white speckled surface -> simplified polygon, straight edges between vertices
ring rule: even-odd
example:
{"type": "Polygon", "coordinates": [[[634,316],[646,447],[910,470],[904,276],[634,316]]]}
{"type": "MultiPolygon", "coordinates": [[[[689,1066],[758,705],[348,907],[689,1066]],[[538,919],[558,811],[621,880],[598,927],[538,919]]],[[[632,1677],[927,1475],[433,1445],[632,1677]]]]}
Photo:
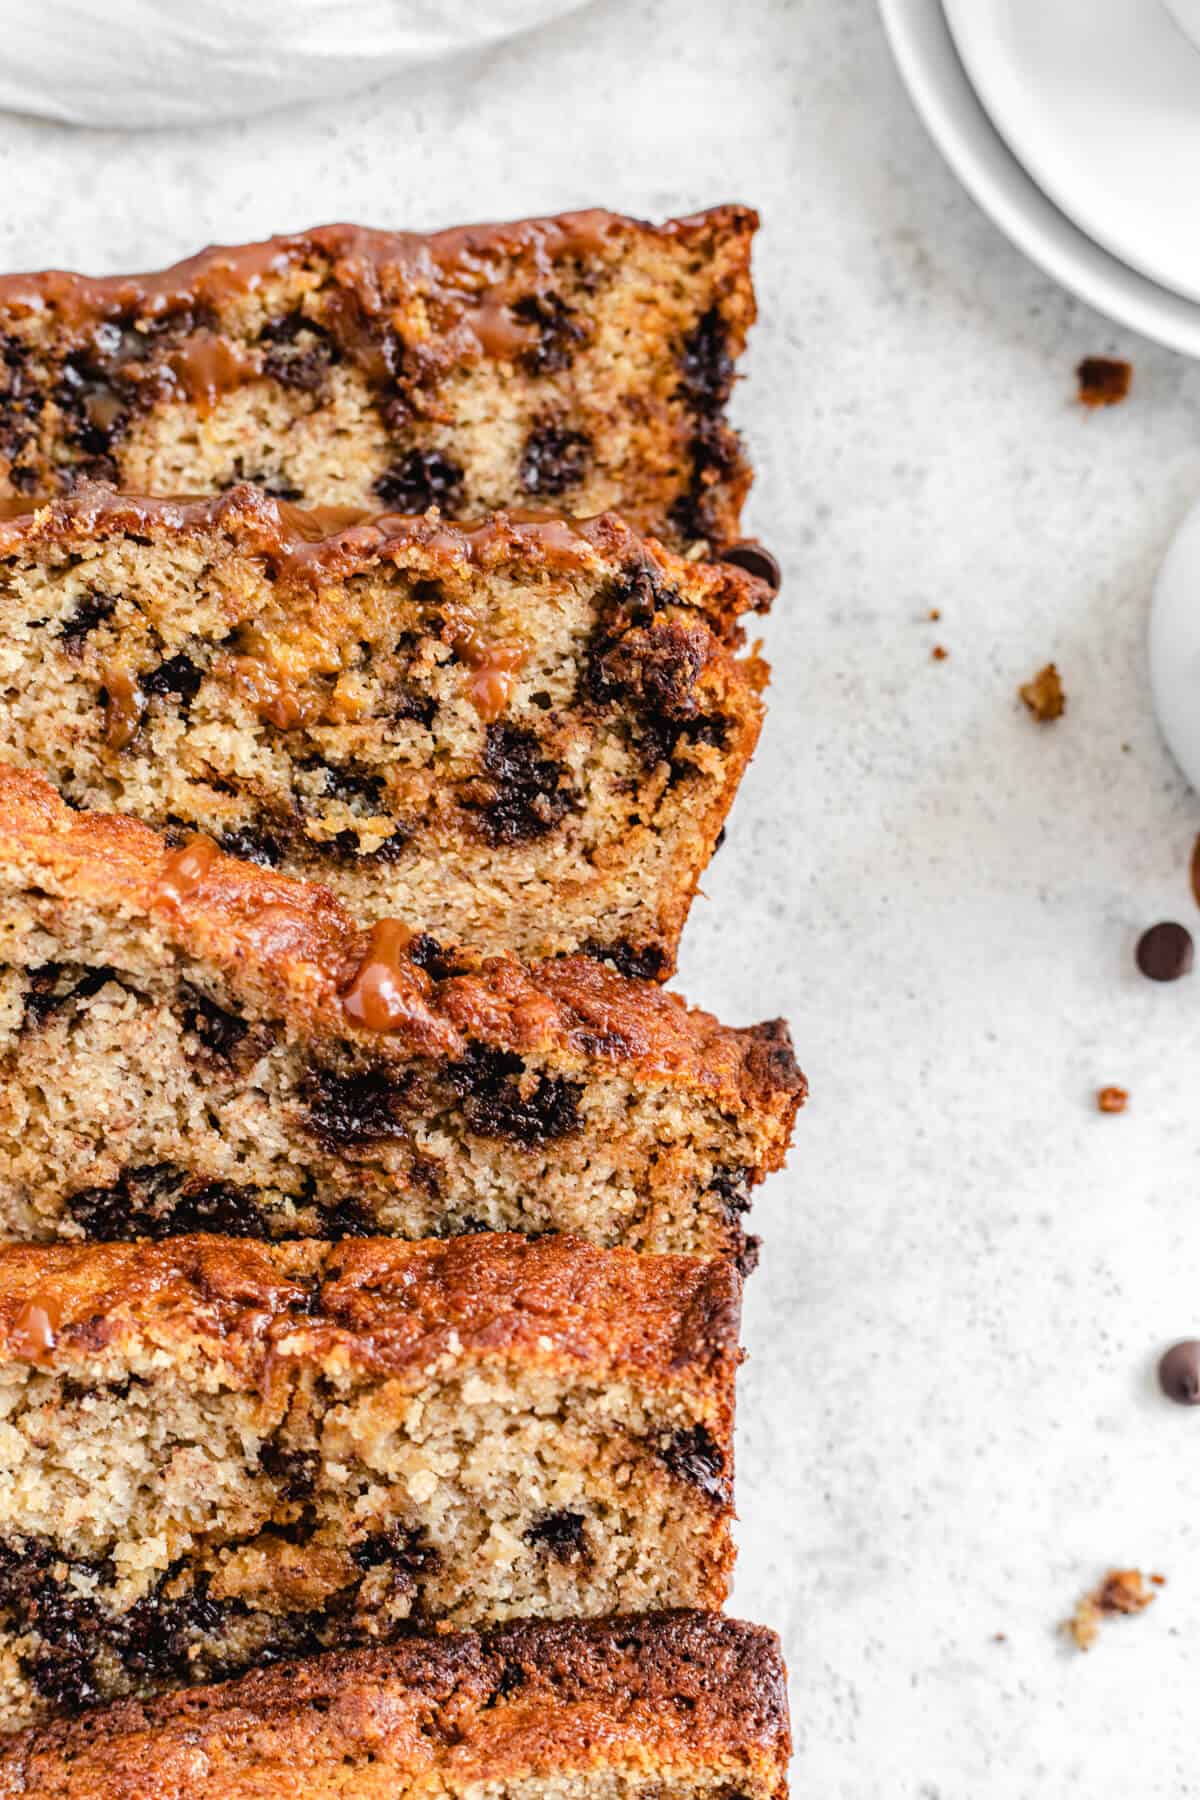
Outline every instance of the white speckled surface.
{"type": "Polygon", "coordinates": [[[769,730],[689,933],[683,985],[732,1018],[788,1012],[814,1090],[790,1168],[757,1205],[765,1257],[748,1295],[740,1480],[743,1552],[737,1606],[782,1628],[794,1677],[797,1794],[819,1800],[1174,1800],[1200,1792],[1191,1640],[1200,1632],[1199,1418],[1155,1397],[1151,1363],[1165,1341],[1200,1330],[1199,981],[1154,989],[1132,970],[1136,931],[1161,915],[1200,925],[1185,873],[1200,810],[1165,757],[1149,715],[1142,643],[1149,584],[1170,532],[1200,487],[1200,372],[1091,316],[1025,265],[957,189],[929,146],[892,72],[869,0],[607,1],[552,32],[450,75],[236,128],[128,140],[0,120],[0,266],[156,264],[198,245],[349,215],[377,223],[430,224],[595,202],[656,214],[738,197],[764,212],[757,268],[763,315],[738,408],[761,468],[750,521],[784,557],[788,583],[766,635],[777,674],[769,730]],[[1089,1659],[1064,1651],[1055,1624],[1111,1561],[1163,1570],[1169,1583],[1147,1615],[1111,1624],[1089,1659]],[[1122,409],[1088,417],[1072,403],[1074,362],[1109,349],[1135,359],[1134,395],[1122,409]],[[1070,694],[1066,719],[1041,731],[1021,711],[1014,687],[1054,656],[1070,694]],[[1113,1081],[1132,1090],[1127,1116],[1100,1117],[1093,1091],[1113,1081]]]}

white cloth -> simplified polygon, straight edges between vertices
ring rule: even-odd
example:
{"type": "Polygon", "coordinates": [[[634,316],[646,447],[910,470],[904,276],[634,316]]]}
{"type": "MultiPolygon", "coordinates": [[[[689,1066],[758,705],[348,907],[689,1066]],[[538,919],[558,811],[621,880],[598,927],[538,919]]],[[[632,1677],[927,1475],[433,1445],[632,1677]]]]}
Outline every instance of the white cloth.
{"type": "Polygon", "coordinates": [[[585,0],[0,0],[0,107],[76,124],[116,127],[192,125],[249,114],[325,94],[340,95],[456,52],[477,50],[579,8],[585,0]]]}

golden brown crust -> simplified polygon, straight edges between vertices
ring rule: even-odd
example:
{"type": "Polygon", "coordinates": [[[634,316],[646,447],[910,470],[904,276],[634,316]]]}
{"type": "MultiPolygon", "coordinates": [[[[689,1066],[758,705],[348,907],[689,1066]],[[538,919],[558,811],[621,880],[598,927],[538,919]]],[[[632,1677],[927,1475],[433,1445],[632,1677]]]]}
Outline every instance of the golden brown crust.
{"type": "Polygon", "coordinates": [[[369,1031],[348,1021],[341,999],[368,954],[368,939],[328,891],[207,849],[182,895],[176,873],[181,854],[146,825],[110,814],[73,812],[44,779],[7,767],[0,770],[0,880],[144,923],[177,953],[218,967],[232,991],[259,997],[303,1021],[316,1034],[356,1040],[376,1055],[460,1057],[472,1038],[522,1054],[553,1052],[576,1060],[626,1064],[634,1077],[698,1088],[724,1107],[752,1109],[776,1122],[779,1161],[806,1087],[783,1022],[733,1029],[649,983],[631,980],[587,957],[568,957],[527,967],[512,957],[455,956],[458,973],[436,980],[404,954],[395,965],[403,988],[404,1016],[390,1032],[369,1031]]]}
{"type": "MultiPolygon", "coordinates": [[[[695,244],[709,237],[745,237],[747,249],[760,220],[751,208],[729,203],[658,225],[598,209],[507,222],[454,227],[427,234],[378,230],[350,223],[336,223],[236,247],[213,245],[161,271],[99,278],[61,270],[0,275],[0,307],[33,314],[48,313],[68,329],[131,315],[157,317],[206,304],[216,305],[252,290],[266,278],[318,257],[337,264],[340,284],[378,306],[383,291],[400,286],[436,288],[461,302],[464,287],[485,287],[489,260],[528,256],[544,267],[566,258],[593,254],[618,238],[637,234],[695,244]]],[[[463,328],[474,336],[480,352],[487,350],[487,338],[466,320],[463,328]]]]}
{"type": "MultiPolygon", "coordinates": [[[[390,453],[426,452],[434,440],[453,464],[477,417],[478,399],[458,413],[455,390],[475,380],[554,408],[569,395],[576,415],[566,434],[604,435],[615,397],[637,444],[598,454],[607,482],[598,505],[618,504],[650,528],[680,541],[734,542],[752,470],[723,417],[736,363],[755,315],[749,255],[758,217],[748,208],[731,205],[657,225],[597,210],[422,234],[333,225],[249,245],[210,248],[160,273],[96,278],[59,270],[0,277],[0,330],[14,375],[0,394],[0,485],[13,493],[70,487],[81,474],[101,473],[119,485],[172,490],[160,471],[139,479],[138,421],[182,407],[202,426],[229,398],[250,391],[283,407],[269,432],[210,436],[228,452],[196,478],[207,489],[223,487],[243,474],[320,499],[358,498],[389,486],[390,453]],[[333,467],[292,466],[281,417],[305,419],[323,378],[312,359],[347,376],[364,402],[350,454],[358,460],[357,480],[333,467]],[[614,355],[605,343],[607,284],[625,294],[614,355]],[[310,347],[292,360],[297,327],[310,347]],[[588,371],[574,387],[576,350],[588,371]]],[[[511,466],[498,484],[473,489],[489,506],[512,505],[525,492],[562,492],[584,474],[561,469],[546,479],[511,466]]],[[[206,464],[193,441],[191,463],[206,464]]]]}
{"type": "Polygon", "coordinates": [[[257,1672],[237,1681],[143,1703],[128,1702],[16,1736],[0,1747],[0,1797],[58,1800],[246,1800],[392,1800],[417,1788],[457,1795],[471,1784],[577,1773],[626,1772],[647,1781],[718,1776],[760,1800],[785,1800],[789,1736],[785,1674],[775,1634],[716,1615],[676,1612],[634,1618],[515,1624],[481,1636],[463,1633],[405,1640],[387,1649],[335,1654],[257,1672]]]}
{"type": "Polygon", "coordinates": [[[107,1353],[127,1359],[163,1350],[220,1366],[223,1383],[259,1388],[290,1363],[331,1370],[348,1366],[382,1377],[429,1369],[443,1358],[511,1360],[548,1367],[584,1366],[599,1377],[630,1375],[650,1384],[690,1378],[729,1392],[737,1362],[741,1283],[726,1258],[644,1256],[622,1249],[602,1250],[565,1235],[541,1239],[486,1233],[413,1244],[389,1240],[272,1244],[205,1236],[135,1244],[0,1245],[0,1359],[67,1371],[107,1353]],[[49,1321],[40,1341],[30,1346],[30,1308],[49,1321]]]}

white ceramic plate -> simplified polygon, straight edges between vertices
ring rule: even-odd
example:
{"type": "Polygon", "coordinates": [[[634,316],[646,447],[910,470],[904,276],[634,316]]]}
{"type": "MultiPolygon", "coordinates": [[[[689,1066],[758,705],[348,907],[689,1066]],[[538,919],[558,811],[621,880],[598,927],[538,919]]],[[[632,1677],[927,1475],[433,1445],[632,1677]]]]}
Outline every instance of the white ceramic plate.
{"type": "Polygon", "coordinates": [[[1157,578],[1149,625],[1149,667],[1154,706],[1164,738],[1190,784],[1200,792],[1200,660],[1200,503],[1187,516],[1171,544],[1157,578]]]}
{"type": "MultiPolygon", "coordinates": [[[[1091,239],[1059,210],[1019,163],[979,101],[956,51],[941,0],[880,0],[881,14],[900,72],[931,136],[971,195],[1013,242],[1049,274],[1100,311],[1158,341],[1192,356],[1200,356],[1200,305],[1149,280],[1091,239]]],[[[1181,36],[1181,55],[1194,55],[1181,36]]],[[[1145,8],[1157,7],[1157,0],[1138,0],[1145,8]]],[[[1053,7],[1058,0],[1041,0],[1042,6],[1053,7]]]]}
{"type": "Polygon", "coordinates": [[[1003,137],[1046,194],[1090,236],[1152,280],[1200,301],[1200,238],[1196,198],[1200,188],[1200,54],[1156,0],[943,0],[947,21],[971,82],[1003,137]]]}

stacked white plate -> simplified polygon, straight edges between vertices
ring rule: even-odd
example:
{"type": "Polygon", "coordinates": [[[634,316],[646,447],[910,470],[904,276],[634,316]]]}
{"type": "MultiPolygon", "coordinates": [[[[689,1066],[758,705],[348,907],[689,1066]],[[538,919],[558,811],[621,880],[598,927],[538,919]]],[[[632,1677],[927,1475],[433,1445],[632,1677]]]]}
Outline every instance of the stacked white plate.
{"type": "MultiPolygon", "coordinates": [[[[1099,311],[1181,352],[1200,355],[1200,0],[880,0],[881,13],[901,74],[933,138],[974,199],[1032,260],[1099,311]]],[[[1200,510],[1198,505],[1182,526],[1160,573],[1150,627],[1150,668],[1156,711],[1169,745],[1192,785],[1200,789],[1200,510]]]]}

